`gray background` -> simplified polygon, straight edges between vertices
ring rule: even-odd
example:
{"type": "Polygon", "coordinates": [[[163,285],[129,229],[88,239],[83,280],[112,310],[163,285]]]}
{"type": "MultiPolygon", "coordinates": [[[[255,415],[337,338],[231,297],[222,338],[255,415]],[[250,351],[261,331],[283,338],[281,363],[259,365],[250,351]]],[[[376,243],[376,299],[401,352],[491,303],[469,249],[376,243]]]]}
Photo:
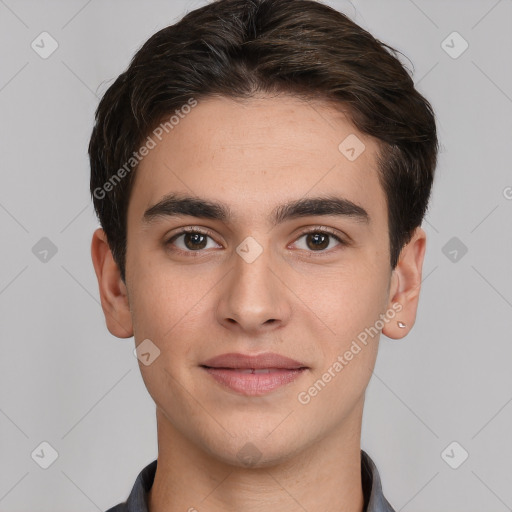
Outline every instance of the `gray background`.
{"type": "MultiPolygon", "coordinates": [[[[125,67],[138,47],[158,29],[170,24],[203,1],[30,1],[0,0],[0,138],[1,150],[0,227],[3,239],[0,270],[0,333],[3,351],[0,360],[0,511],[102,511],[126,498],[139,471],[157,456],[154,405],[143,384],[133,352],[133,339],[117,340],[106,330],[90,255],[90,238],[97,225],[88,191],[89,171],[86,151],[98,98],[125,67]],[[48,469],[42,469],[30,455],[45,440],[60,454],[48,469]],[[45,60],[30,46],[46,30],[60,46],[45,60]],[[41,260],[49,241],[38,242],[46,236],[58,249],[41,260]]],[[[407,0],[339,1],[327,2],[411,59],[415,83],[431,102],[437,114],[441,150],[432,203],[424,226],[429,237],[417,326],[402,342],[382,337],[378,362],[367,392],[362,444],[379,467],[386,496],[398,512],[500,512],[512,509],[512,371],[512,273],[512,176],[510,158],[512,127],[512,0],[445,1],[407,0]],[[463,47],[459,37],[445,39],[456,30],[469,45],[465,53],[453,58],[463,47]],[[460,464],[462,448],[470,455],[456,470],[446,464],[460,464]],[[443,451],[455,440],[458,444],[454,450],[443,451]]]]}

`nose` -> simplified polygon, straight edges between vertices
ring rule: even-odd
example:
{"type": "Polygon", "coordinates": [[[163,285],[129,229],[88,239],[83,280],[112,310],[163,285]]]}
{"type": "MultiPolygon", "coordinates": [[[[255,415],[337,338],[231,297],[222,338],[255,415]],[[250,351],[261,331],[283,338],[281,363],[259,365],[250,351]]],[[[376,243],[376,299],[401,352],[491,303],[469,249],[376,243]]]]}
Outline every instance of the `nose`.
{"type": "Polygon", "coordinates": [[[270,249],[265,249],[253,262],[248,262],[237,253],[233,254],[234,266],[223,281],[221,285],[216,313],[218,322],[228,329],[254,335],[260,332],[268,332],[275,329],[281,328],[288,323],[291,313],[290,293],[283,283],[283,277],[270,256],[270,249]]]}

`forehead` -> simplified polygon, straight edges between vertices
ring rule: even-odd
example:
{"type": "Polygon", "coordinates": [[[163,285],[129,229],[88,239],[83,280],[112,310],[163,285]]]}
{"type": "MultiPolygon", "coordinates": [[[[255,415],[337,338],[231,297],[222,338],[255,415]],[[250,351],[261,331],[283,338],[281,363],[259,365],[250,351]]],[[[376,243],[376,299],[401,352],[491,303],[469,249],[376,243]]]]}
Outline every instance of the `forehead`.
{"type": "Polygon", "coordinates": [[[219,97],[202,100],[186,115],[182,114],[172,129],[161,130],[160,140],[152,135],[156,144],[142,160],[137,170],[129,207],[129,219],[139,221],[145,210],[169,193],[176,192],[220,201],[230,205],[230,210],[242,218],[244,211],[248,218],[257,211],[273,209],[281,203],[305,197],[323,195],[340,195],[365,208],[372,217],[382,217],[386,210],[386,201],[378,178],[376,158],[378,147],[376,140],[359,132],[344,114],[325,103],[307,101],[288,96],[235,100],[219,97]]]}

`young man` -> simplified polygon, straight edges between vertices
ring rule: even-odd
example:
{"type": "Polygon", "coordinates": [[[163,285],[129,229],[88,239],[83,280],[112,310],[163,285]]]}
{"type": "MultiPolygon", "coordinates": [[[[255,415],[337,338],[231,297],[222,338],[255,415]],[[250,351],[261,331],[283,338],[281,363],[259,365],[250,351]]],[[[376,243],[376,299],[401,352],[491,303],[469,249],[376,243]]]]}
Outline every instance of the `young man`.
{"type": "Polygon", "coordinates": [[[144,383],[157,406],[158,458],[142,470],[127,501],[110,512],[236,511],[389,512],[393,510],[383,494],[377,469],[360,445],[363,403],[376,358],[380,333],[395,339],[405,336],[415,324],[426,238],[420,226],[428,204],[438,150],[434,114],[391,49],[338,12],[312,0],[218,0],[194,11],[149,39],[106,93],[99,106],[90,144],[91,192],[102,227],[92,237],[92,255],[108,330],[116,337],[134,337],[144,383]]]}

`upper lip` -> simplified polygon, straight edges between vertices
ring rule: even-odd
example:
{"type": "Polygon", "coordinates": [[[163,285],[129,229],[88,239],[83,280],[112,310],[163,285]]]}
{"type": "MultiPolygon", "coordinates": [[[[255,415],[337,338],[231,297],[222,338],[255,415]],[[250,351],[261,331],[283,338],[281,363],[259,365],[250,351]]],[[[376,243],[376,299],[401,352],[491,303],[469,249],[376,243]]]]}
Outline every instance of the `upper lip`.
{"type": "Polygon", "coordinates": [[[287,357],[274,353],[267,352],[259,355],[252,355],[237,353],[226,353],[209,359],[200,365],[213,368],[250,369],[268,369],[272,368],[279,369],[291,369],[308,368],[305,364],[287,357]]]}

